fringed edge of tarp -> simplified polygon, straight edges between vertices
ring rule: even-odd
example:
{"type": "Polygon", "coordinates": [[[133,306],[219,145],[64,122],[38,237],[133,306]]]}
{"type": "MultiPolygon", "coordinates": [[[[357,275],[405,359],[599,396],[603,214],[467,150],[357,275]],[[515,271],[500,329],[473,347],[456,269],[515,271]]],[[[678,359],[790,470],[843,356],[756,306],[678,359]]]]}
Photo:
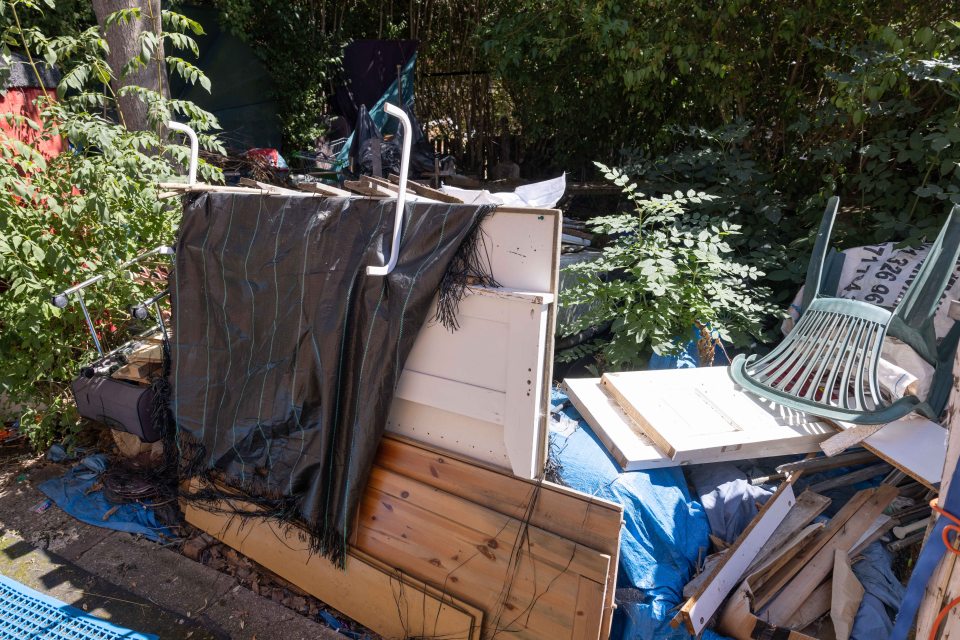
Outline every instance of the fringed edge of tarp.
{"type": "Polygon", "coordinates": [[[459,328],[458,315],[460,302],[464,299],[468,286],[500,287],[493,276],[487,236],[481,227],[482,223],[496,210],[491,206],[478,215],[451,260],[438,288],[438,302],[434,319],[450,331],[455,331],[459,328]]]}

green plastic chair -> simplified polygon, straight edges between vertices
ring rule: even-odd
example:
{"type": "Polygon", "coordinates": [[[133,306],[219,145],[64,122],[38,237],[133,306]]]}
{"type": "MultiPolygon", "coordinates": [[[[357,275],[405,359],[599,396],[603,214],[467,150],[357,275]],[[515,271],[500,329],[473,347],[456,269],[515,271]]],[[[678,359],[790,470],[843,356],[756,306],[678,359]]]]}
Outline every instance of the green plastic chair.
{"type": "Polygon", "coordinates": [[[892,422],[914,411],[937,421],[949,396],[953,358],[960,335],[960,323],[955,323],[948,335],[938,345],[934,329],[933,318],[960,255],[960,207],[953,208],[916,276],[893,311],[865,302],[828,296],[821,291],[825,260],[840,199],[832,197],[828,202],[818,233],[806,280],[802,314],[797,325],[778,347],[762,358],[737,356],[731,364],[730,374],[734,381],[748,391],[792,409],[803,411],[822,417],[859,424],[880,424],[892,422]],[[881,395],[877,374],[883,340],[889,334],[907,344],[936,369],[928,398],[905,396],[891,402],[881,395]]]}

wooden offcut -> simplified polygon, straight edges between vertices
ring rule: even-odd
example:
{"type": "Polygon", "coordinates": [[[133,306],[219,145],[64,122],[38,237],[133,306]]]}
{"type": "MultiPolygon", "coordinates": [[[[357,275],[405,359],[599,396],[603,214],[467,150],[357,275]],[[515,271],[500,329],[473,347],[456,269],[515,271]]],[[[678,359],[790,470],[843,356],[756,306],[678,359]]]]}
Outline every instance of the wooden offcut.
{"type": "Polygon", "coordinates": [[[780,485],[774,495],[770,497],[721,561],[716,566],[711,574],[695,595],[686,601],[671,623],[675,627],[682,623],[692,635],[698,636],[717,612],[731,591],[738,585],[746,570],[783,520],[795,502],[792,486],[797,477],[792,477],[780,485]]]}
{"type": "Polygon", "coordinates": [[[882,485],[877,488],[863,491],[856,495],[831,520],[821,533],[823,543],[816,550],[798,557],[799,571],[761,614],[765,619],[776,625],[786,625],[802,603],[808,599],[821,582],[829,576],[833,568],[835,551],[849,552],[898,494],[897,488],[889,485],[882,485]],[[856,507],[848,509],[852,503],[856,507]],[[858,501],[858,496],[865,498],[858,501]]]}

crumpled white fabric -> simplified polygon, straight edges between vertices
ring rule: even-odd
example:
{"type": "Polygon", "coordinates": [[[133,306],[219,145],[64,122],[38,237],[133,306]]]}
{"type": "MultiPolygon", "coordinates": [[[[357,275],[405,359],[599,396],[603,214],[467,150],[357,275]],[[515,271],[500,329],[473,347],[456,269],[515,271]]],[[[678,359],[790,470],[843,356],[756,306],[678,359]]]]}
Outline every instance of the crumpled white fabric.
{"type": "Polygon", "coordinates": [[[512,192],[502,192],[492,193],[487,190],[470,190],[449,186],[442,186],[441,190],[446,193],[462,200],[466,204],[484,204],[503,205],[528,208],[554,208],[565,193],[565,173],[556,178],[545,181],[519,186],[512,192]]]}

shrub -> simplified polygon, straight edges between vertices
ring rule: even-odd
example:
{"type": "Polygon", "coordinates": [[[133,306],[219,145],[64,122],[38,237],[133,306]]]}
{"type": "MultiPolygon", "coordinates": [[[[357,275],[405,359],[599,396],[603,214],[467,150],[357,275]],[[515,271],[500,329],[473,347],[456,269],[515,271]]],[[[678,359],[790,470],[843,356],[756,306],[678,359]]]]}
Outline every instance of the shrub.
{"type": "MultiPolygon", "coordinates": [[[[6,114],[6,118],[40,133],[30,144],[0,132],[0,339],[0,398],[5,420],[17,419],[36,446],[41,447],[71,431],[78,424],[67,385],[81,366],[96,355],[83,317],[75,303],[60,311],[49,303],[51,295],[89,277],[95,272],[108,272],[149,247],[172,243],[179,213],[177,199],[161,199],[156,182],[175,174],[190,152],[184,147],[168,143],[156,125],[174,115],[186,119],[196,130],[209,132],[217,120],[188,102],[170,100],[135,87],[124,90],[137,91],[148,104],[155,128],[151,131],[129,131],[102,115],[114,110],[116,97],[106,87],[115,73],[104,60],[105,44],[95,27],[76,34],[50,38],[35,28],[19,28],[19,11],[42,11],[34,2],[0,0],[0,32],[3,42],[58,65],[62,73],[58,102],[42,97],[37,102],[37,120],[6,114]],[[56,135],[69,142],[69,150],[47,159],[37,150],[42,141],[56,135]]],[[[123,309],[147,296],[142,285],[121,277],[110,277],[107,285],[87,291],[86,299],[107,349],[122,342],[123,309]]],[[[195,29],[200,26],[176,20],[176,14],[168,14],[168,23],[195,29]]],[[[192,41],[181,29],[175,29],[176,39],[189,48],[192,41]]],[[[201,137],[207,149],[218,149],[219,143],[208,134],[201,137]]],[[[201,168],[207,179],[217,179],[216,171],[205,165],[201,168]]]]}
{"type": "Polygon", "coordinates": [[[588,310],[562,332],[566,334],[611,321],[611,340],[597,345],[603,366],[610,369],[639,368],[645,365],[651,353],[664,354],[677,353],[693,327],[717,332],[722,339],[739,346],[751,343],[760,335],[763,319],[775,310],[766,302],[769,290],[755,285],[762,272],[733,260],[730,239],[739,235],[740,227],[702,209],[717,197],[691,190],[652,198],[640,192],[627,173],[598,164],[605,177],[621,187],[633,210],[627,213],[595,218],[588,223],[595,231],[613,237],[598,260],[579,263],[567,268],[577,276],[577,285],[562,293],[562,304],[584,304],[588,310]]]}

